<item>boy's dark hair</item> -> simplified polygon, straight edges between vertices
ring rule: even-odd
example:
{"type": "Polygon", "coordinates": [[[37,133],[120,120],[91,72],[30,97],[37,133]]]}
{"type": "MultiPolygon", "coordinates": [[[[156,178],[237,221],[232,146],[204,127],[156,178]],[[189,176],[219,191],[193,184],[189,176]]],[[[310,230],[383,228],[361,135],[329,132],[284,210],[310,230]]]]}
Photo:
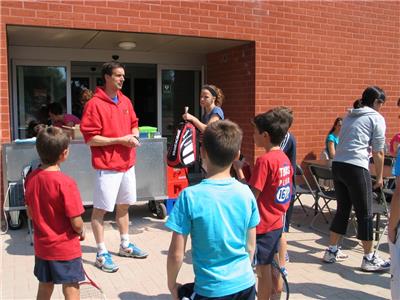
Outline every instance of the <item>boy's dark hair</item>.
{"type": "Polygon", "coordinates": [[[40,121],[33,120],[29,122],[27,130],[27,137],[29,138],[36,137],[38,133],[41,129],[45,128],[46,125],[39,122],[40,121]]]}
{"type": "Polygon", "coordinates": [[[105,75],[107,75],[111,76],[113,72],[113,70],[117,68],[121,68],[125,69],[124,65],[116,61],[112,61],[110,62],[104,63],[102,67],[101,74],[103,80],[103,84],[105,84],[105,75]]]}
{"type": "Polygon", "coordinates": [[[288,129],[292,126],[293,120],[293,112],[291,108],[284,106],[279,106],[274,108],[271,110],[278,111],[282,111],[282,113],[286,114],[288,119],[289,124],[289,128],[288,129]]]}
{"type": "Polygon", "coordinates": [[[227,120],[222,120],[214,122],[208,124],[203,134],[202,146],[203,146],[211,163],[219,167],[226,167],[230,165],[235,159],[239,152],[241,147],[242,137],[243,136],[242,131],[237,124],[231,121],[227,120]]]}
{"type": "Polygon", "coordinates": [[[37,136],[36,143],[36,148],[40,158],[43,164],[52,165],[56,164],[64,150],[68,148],[70,142],[70,138],[64,133],[62,129],[57,127],[49,126],[39,131],[37,136]]]}
{"type": "Polygon", "coordinates": [[[63,106],[58,102],[53,102],[49,104],[48,105],[48,112],[58,116],[63,114],[63,106]]]}
{"type": "Polygon", "coordinates": [[[254,118],[252,123],[256,127],[260,134],[266,132],[269,134],[271,143],[275,146],[280,145],[286,134],[290,126],[293,119],[292,115],[291,110],[286,107],[277,107],[266,112],[258,115],[254,118]]]}

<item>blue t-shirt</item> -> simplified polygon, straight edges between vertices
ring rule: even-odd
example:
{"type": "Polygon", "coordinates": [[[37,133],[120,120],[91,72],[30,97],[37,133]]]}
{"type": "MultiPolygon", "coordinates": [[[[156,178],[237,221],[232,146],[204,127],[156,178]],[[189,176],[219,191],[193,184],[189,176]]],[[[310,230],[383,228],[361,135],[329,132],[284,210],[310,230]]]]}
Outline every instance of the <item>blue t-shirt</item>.
{"type": "Polygon", "coordinates": [[[328,154],[329,154],[328,143],[329,142],[333,142],[335,150],[339,142],[339,137],[333,134],[334,133],[329,133],[327,137],[325,143],[325,149],[328,154]]]}
{"type": "Polygon", "coordinates": [[[213,115],[217,115],[222,121],[224,119],[224,115],[223,111],[220,106],[215,106],[208,114],[204,114],[202,117],[202,123],[207,124],[209,124],[208,123],[210,119],[213,115]]]}
{"type": "Polygon", "coordinates": [[[165,226],[182,235],[191,235],[192,245],[192,257],[195,276],[195,285],[194,289],[197,294],[207,297],[220,297],[238,292],[248,288],[255,284],[254,275],[246,248],[247,242],[247,233],[250,228],[254,228],[260,222],[256,201],[248,186],[241,183],[233,178],[220,180],[204,179],[201,183],[187,188],[182,191],[165,226]]]}
{"type": "Polygon", "coordinates": [[[397,152],[396,160],[394,165],[392,169],[392,174],[395,176],[400,176],[400,149],[398,149],[397,152]]]}

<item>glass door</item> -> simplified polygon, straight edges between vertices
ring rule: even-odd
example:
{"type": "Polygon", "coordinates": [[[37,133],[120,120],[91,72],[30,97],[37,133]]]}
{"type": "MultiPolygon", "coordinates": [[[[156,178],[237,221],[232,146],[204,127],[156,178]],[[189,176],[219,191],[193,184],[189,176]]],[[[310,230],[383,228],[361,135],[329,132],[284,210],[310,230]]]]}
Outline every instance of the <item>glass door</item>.
{"type": "Polygon", "coordinates": [[[68,65],[64,63],[38,62],[39,63],[21,62],[15,62],[13,65],[13,97],[12,110],[13,138],[26,138],[30,136],[28,130],[30,122],[47,123],[48,119],[47,105],[52,102],[60,102],[67,112],[71,112],[70,94],[70,90],[66,88],[69,81],[68,70],[68,65]]]}
{"type": "Polygon", "coordinates": [[[201,67],[188,68],[163,66],[159,66],[158,87],[159,102],[158,123],[158,127],[163,137],[168,137],[168,143],[171,142],[176,128],[179,123],[182,122],[182,115],[184,112],[184,107],[188,105],[190,113],[198,117],[200,116],[200,111],[199,98],[202,81],[202,71],[201,67]]]}

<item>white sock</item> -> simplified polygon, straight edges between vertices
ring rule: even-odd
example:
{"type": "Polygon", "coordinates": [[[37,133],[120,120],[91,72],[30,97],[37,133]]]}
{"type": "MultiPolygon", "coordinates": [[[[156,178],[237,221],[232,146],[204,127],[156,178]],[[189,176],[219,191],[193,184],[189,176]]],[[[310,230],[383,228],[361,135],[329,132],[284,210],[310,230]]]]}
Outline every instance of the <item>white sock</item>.
{"type": "Polygon", "coordinates": [[[336,245],[329,245],[329,250],[332,252],[336,252],[338,250],[338,246],[336,245]]]}
{"type": "Polygon", "coordinates": [[[372,253],[364,254],[364,258],[365,256],[368,260],[372,260],[372,259],[374,255],[374,252],[370,252],[372,253]]]}
{"type": "Polygon", "coordinates": [[[97,246],[97,253],[100,255],[108,252],[107,250],[104,242],[100,242],[102,243],[98,243],[97,246]]]}
{"type": "Polygon", "coordinates": [[[127,248],[129,245],[129,234],[121,234],[121,245],[123,248],[127,248]]]}

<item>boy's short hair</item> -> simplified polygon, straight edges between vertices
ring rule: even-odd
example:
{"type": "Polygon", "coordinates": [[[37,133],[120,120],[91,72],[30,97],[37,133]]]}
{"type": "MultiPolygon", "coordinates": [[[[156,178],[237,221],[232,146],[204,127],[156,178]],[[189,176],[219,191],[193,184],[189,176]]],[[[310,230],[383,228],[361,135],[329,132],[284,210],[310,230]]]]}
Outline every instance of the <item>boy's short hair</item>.
{"type": "Polygon", "coordinates": [[[51,113],[58,116],[63,114],[63,106],[58,102],[53,102],[48,105],[48,109],[49,113],[51,113]]]}
{"type": "Polygon", "coordinates": [[[36,143],[36,148],[42,163],[48,165],[52,165],[56,164],[64,150],[68,148],[70,142],[70,138],[63,131],[61,128],[50,126],[48,126],[38,132],[36,143]]]}
{"type": "Polygon", "coordinates": [[[293,112],[291,108],[284,106],[279,106],[272,109],[272,110],[276,111],[280,111],[286,115],[288,119],[289,125],[289,129],[292,125],[293,121],[293,112]]]}
{"type": "Polygon", "coordinates": [[[286,135],[289,128],[293,119],[292,115],[291,110],[286,107],[281,106],[270,110],[264,113],[258,115],[254,118],[252,122],[259,132],[260,133],[266,132],[269,134],[271,142],[275,146],[280,144],[286,135]]]}
{"type": "Polygon", "coordinates": [[[221,120],[219,121],[213,122],[208,125],[207,126],[203,134],[202,146],[206,152],[209,159],[211,163],[219,167],[226,167],[230,165],[236,158],[239,152],[241,147],[242,137],[243,136],[242,131],[237,124],[231,121],[227,120],[221,120]]]}

